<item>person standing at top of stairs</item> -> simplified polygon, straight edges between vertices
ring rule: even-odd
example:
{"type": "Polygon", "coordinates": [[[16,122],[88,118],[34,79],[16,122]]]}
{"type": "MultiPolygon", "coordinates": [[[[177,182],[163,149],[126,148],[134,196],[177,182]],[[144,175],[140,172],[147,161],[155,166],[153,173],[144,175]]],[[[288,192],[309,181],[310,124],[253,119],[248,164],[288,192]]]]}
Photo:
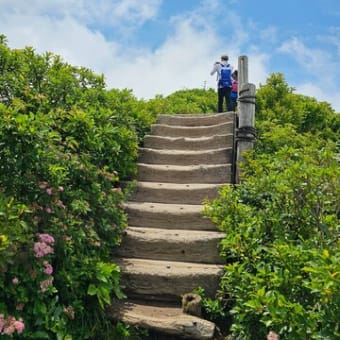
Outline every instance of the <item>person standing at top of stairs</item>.
{"type": "Polygon", "coordinates": [[[221,62],[215,62],[212,70],[209,75],[217,74],[217,82],[218,104],[218,111],[219,113],[223,112],[223,108],[224,100],[226,103],[227,111],[233,111],[233,106],[231,100],[232,76],[233,71],[233,67],[228,63],[229,58],[228,55],[221,55],[221,62]]]}

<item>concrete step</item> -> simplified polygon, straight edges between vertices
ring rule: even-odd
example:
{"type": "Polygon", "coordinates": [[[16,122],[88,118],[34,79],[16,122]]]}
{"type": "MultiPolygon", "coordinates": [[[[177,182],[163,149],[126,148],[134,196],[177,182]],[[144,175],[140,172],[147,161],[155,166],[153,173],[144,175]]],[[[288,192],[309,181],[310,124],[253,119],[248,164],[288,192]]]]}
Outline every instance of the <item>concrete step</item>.
{"type": "Polygon", "coordinates": [[[214,297],[219,286],[219,281],[223,274],[223,265],[191,263],[142,259],[124,258],[115,258],[114,261],[121,269],[121,282],[124,288],[124,292],[131,298],[138,298],[155,300],[160,301],[173,301],[180,302],[183,294],[189,293],[199,287],[203,287],[208,297],[214,297]]]}
{"type": "Polygon", "coordinates": [[[226,122],[230,122],[234,120],[235,112],[227,112],[229,113],[207,114],[185,114],[179,115],[181,114],[171,115],[159,115],[157,120],[158,124],[174,125],[189,126],[203,126],[214,125],[226,122]]]}
{"type": "Polygon", "coordinates": [[[117,249],[115,254],[120,257],[175,261],[182,262],[205,263],[210,263],[221,264],[225,262],[219,255],[219,242],[225,237],[225,233],[216,231],[171,230],[155,228],[132,227],[131,226],[126,229],[121,245],[117,249]]]}
{"type": "Polygon", "coordinates": [[[151,127],[151,134],[160,136],[173,137],[187,137],[191,138],[200,137],[205,137],[224,134],[228,134],[233,133],[233,122],[225,122],[227,123],[222,123],[214,125],[208,126],[197,126],[191,127],[160,124],[153,124],[151,127]]]}
{"type": "Polygon", "coordinates": [[[138,170],[138,175],[137,180],[142,181],[173,183],[207,183],[211,184],[226,183],[231,183],[231,164],[200,165],[174,166],[176,165],[160,165],[139,163],[137,164],[138,170]]]}
{"type": "Polygon", "coordinates": [[[128,216],[128,224],[132,226],[141,227],[169,229],[207,230],[217,231],[215,224],[207,217],[202,214],[203,205],[175,204],[171,204],[147,202],[124,202],[124,208],[128,216]]]}
{"type": "Polygon", "coordinates": [[[232,148],[224,148],[212,150],[200,150],[196,151],[178,150],[164,150],[145,148],[139,148],[139,155],[138,162],[142,163],[155,164],[189,165],[210,164],[216,164],[231,163],[232,159],[232,148]]]}
{"type": "Polygon", "coordinates": [[[152,135],[147,135],[144,137],[143,146],[146,148],[160,149],[177,150],[203,150],[216,149],[233,146],[233,134],[226,134],[222,135],[216,135],[208,137],[198,137],[194,138],[182,137],[168,137],[152,135]]]}
{"type": "Polygon", "coordinates": [[[200,204],[207,199],[211,200],[217,197],[219,190],[223,184],[205,184],[195,183],[187,184],[170,183],[148,182],[137,182],[135,187],[129,195],[128,200],[131,201],[165,203],[200,204]]]}
{"type": "Polygon", "coordinates": [[[129,301],[115,301],[108,310],[108,315],[110,319],[123,321],[122,322],[132,326],[143,327],[162,334],[167,334],[175,336],[180,336],[181,339],[209,340],[214,338],[215,324],[196,316],[185,314],[180,306],[158,303],[152,303],[149,301],[143,302],[145,301],[127,300],[129,301]]]}

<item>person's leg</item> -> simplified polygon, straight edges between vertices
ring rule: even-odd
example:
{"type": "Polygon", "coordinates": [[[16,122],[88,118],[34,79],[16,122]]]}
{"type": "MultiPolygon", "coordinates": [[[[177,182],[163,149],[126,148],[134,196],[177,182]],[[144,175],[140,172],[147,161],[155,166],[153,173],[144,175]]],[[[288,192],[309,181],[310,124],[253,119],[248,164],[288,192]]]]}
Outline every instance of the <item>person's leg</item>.
{"type": "Polygon", "coordinates": [[[218,88],[218,113],[223,112],[223,107],[224,93],[223,88],[218,88]]]}
{"type": "Polygon", "coordinates": [[[233,111],[233,106],[231,98],[231,88],[229,87],[228,86],[225,90],[226,99],[227,111],[233,111]]]}
{"type": "Polygon", "coordinates": [[[226,92],[226,88],[219,88],[219,98],[218,109],[219,111],[217,112],[224,112],[223,108],[224,106],[224,102],[228,103],[227,102],[226,92]]]}
{"type": "Polygon", "coordinates": [[[231,96],[229,97],[231,97],[232,109],[234,111],[236,111],[237,103],[237,93],[233,92],[231,92],[231,96]]]}

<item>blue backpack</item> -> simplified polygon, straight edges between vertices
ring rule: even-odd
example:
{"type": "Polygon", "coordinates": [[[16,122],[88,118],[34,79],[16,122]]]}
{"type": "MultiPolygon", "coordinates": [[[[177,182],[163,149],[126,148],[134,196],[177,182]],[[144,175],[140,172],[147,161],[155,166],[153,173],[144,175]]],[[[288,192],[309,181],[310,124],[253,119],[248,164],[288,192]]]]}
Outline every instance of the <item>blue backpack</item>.
{"type": "Polygon", "coordinates": [[[225,65],[221,64],[220,78],[219,81],[219,87],[231,87],[232,85],[231,69],[229,64],[227,65],[225,65]]]}

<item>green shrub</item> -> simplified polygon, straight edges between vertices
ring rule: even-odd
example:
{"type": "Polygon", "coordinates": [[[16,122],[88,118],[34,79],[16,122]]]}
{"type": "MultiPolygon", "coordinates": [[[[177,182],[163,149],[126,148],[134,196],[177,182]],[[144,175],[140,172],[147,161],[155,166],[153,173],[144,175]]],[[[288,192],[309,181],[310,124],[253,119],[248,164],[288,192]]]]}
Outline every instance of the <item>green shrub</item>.
{"type": "Polygon", "coordinates": [[[95,313],[99,316],[104,313],[104,305],[108,304],[113,293],[121,298],[119,283],[119,268],[110,261],[112,249],[119,243],[121,231],[125,226],[125,215],[120,205],[124,197],[118,185],[118,175],[112,168],[113,164],[106,164],[103,154],[96,152],[107,136],[97,133],[95,125],[85,124],[92,120],[84,114],[82,124],[72,125],[73,135],[70,127],[66,138],[54,129],[55,121],[50,115],[25,115],[8,108],[2,107],[0,141],[3,146],[1,150],[0,185],[2,192],[1,208],[7,211],[9,202],[13,202],[13,212],[3,214],[3,223],[6,227],[1,228],[2,239],[6,241],[1,249],[1,268],[1,282],[5,288],[1,292],[1,312],[9,316],[22,317],[25,323],[25,330],[21,337],[32,338],[50,338],[52,333],[60,336],[72,335],[82,339],[99,331],[101,327],[91,315],[95,313]],[[34,247],[40,234],[47,234],[53,237],[53,251],[42,258],[34,256],[34,247]],[[94,145],[81,142],[96,133],[98,149],[94,149],[94,145]],[[54,271],[50,274],[45,274],[46,266],[54,271]],[[7,223],[17,221],[14,227],[9,228],[7,223]],[[18,283],[14,286],[11,282],[15,277],[18,283]],[[87,322],[86,327],[81,326],[86,318],[87,322]]]}
{"type": "Polygon", "coordinates": [[[340,336],[338,320],[340,292],[339,231],[338,217],[339,211],[340,193],[338,184],[339,170],[334,144],[316,140],[311,135],[296,137],[304,147],[295,148],[288,146],[278,147],[275,154],[248,154],[246,163],[243,170],[243,182],[237,187],[226,186],[221,190],[220,197],[209,205],[206,210],[210,217],[227,233],[221,244],[221,253],[227,260],[226,271],[221,283],[221,294],[228,303],[227,308],[232,321],[231,330],[235,336],[245,339],[263,339],[272,328],[285,339],[333,339],[340,336]]]}
{"type": "Polygon", "coordinates": [[[96,76],[86,69],[73,67],[62,62],[60,58],[49,53],[40,57],[31,49],[11,50],[1,41],[0,50],[0,159],[0,332],[16,335],[25,328],[19,337],[30,339],[80,339],[93,338],[110,339],[118,337],[123,328],[114,326],[106,317],[105,308],[113,297],[122,298],[119,282],[119,269],[111,260],[112,250],[119,244],[122,231],[126,225],[126,217],[121,205],[125,198],[119,184],[120,180],[135,175],[138,142],[150,119],[137,112],[139,106],[144,107],[144,103],[139,104],[128,90],[110,93],[103,88],[104,84],[102,76],[96,76]]]}

